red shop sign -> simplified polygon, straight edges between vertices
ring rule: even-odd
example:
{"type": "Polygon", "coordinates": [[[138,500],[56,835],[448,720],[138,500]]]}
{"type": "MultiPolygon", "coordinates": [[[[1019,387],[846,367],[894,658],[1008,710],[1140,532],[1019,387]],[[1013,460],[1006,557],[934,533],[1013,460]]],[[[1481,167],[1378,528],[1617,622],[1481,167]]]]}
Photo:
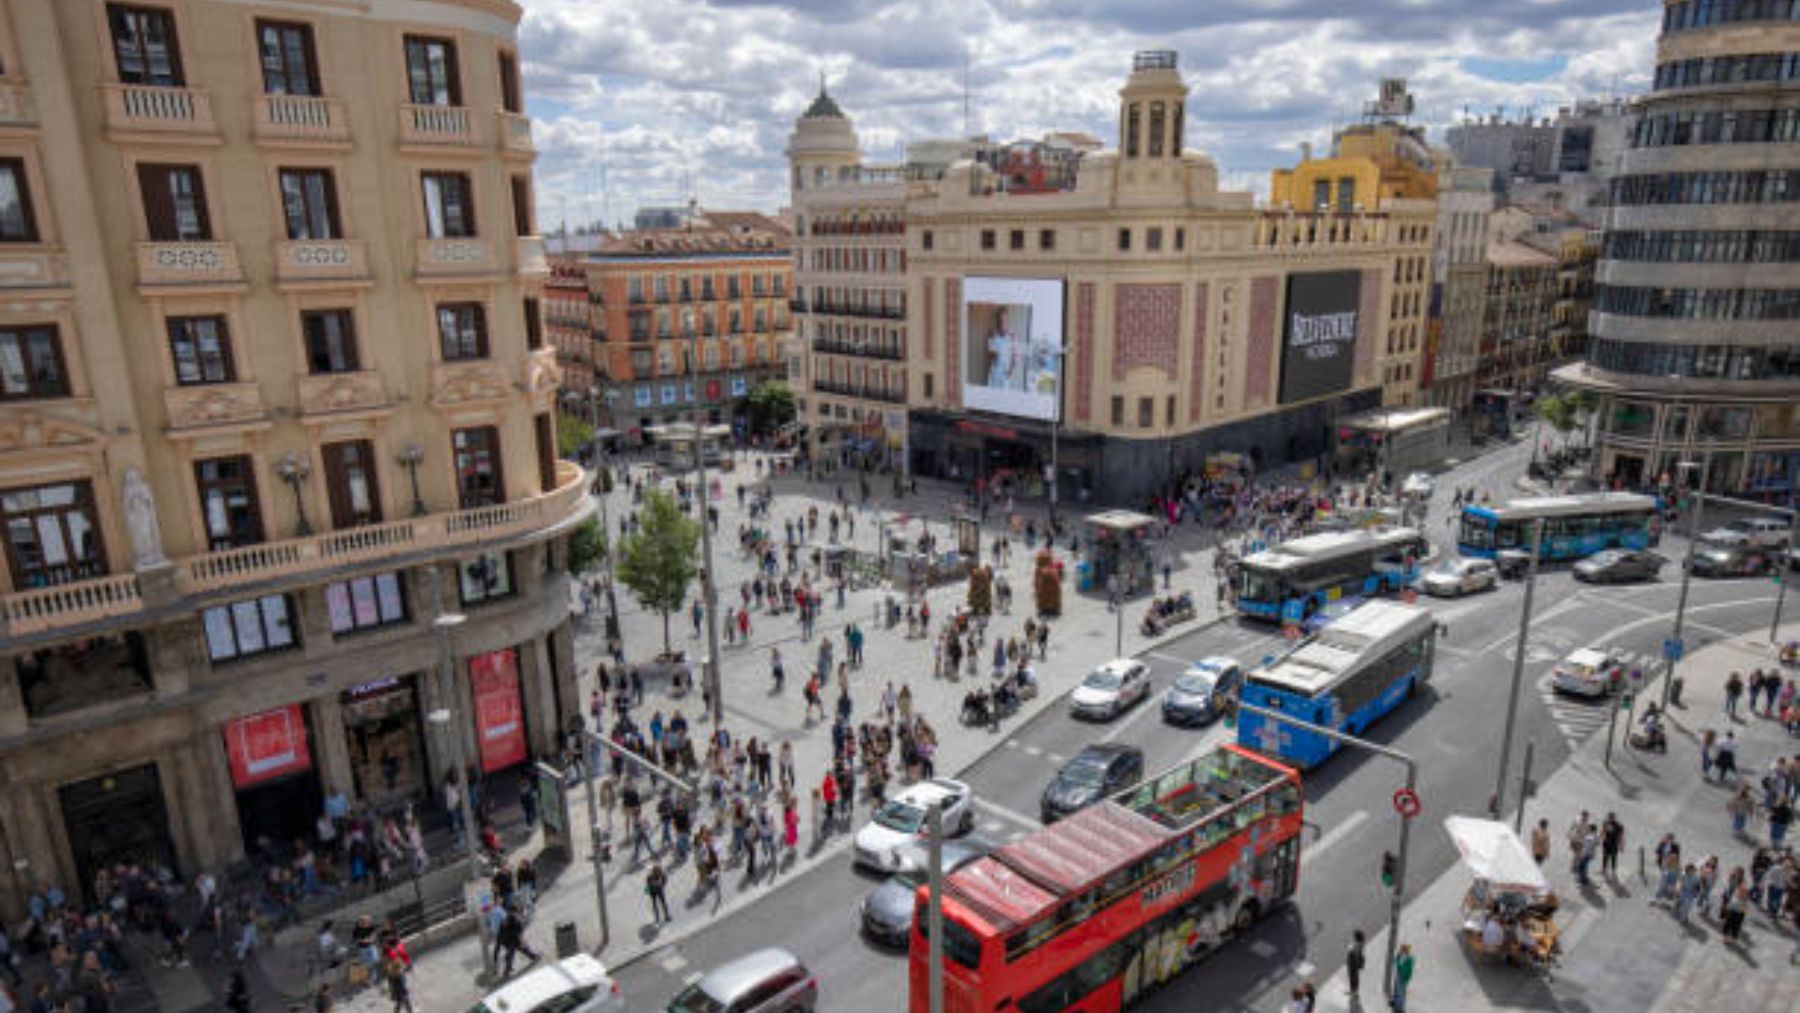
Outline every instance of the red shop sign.
{"type": "Polygon", "coordinates": [[[507,768],[525,761],[527,752],[516,648],[507,648],[469,659],[469,666],[476,721],[481,768],[485,773],[507,768]]]}
{"type": "Polygon", "coordinates": [[[708,380],[705,385],[705,396],[708,401],[720,401],[722,393],[722,387],[720,381],[716,380],[708,380]]]}
{"type": "Polygon", "coordinates": [[[955,427],[958,431],[969,434],[1007,440],[1015,440],[1019,437],[1016,429],[968,419],[962,419],[955,422],[955,427]]]}
{"type": "Polygon", "coordinates": [[[283,776],[308,770],[311,766],[304,716],[300,705],[295,704],[228,722],[224,730],[230,771],[235,787],[242,789],[283,776]]]}

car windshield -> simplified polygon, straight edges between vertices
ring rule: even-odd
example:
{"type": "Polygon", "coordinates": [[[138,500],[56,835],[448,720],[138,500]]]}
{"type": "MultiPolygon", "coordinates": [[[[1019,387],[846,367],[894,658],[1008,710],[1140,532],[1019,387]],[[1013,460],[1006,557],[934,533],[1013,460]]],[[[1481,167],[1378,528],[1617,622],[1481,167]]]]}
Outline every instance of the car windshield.
{"type": "Polygon", "coordinates": [[[925,809],[900,801],[893,801],[882,807],[873,818],[875,823],[888,829],[904,833],[916,833],[925,817],[925,809]]]}
{"type": "Polygon", "coordinates": [[[1431,572],[1437,575],[1452,577],[1460,577],[1468,567],[1464,561],[1445,561],[1434,567],[1431,572]]]}
{"type": "Polygon", "coordinates": [[[1059,776],[1061,780],[1081,787],[1094,787],[1103,784],[1106,767],[1104,762],[1092,759],[1078,758],[1065,767],[1059,776]]]}
{"type": "Polygon", "coordinates": [[[1210,694],[1216,686],[1216,677],[1208,672],[1201,672],[1191,671],[1182,675],[1176,680],[1175,687],[1179,692],[1198,695],[1210,694]]]}
{"type": "Polygon", "coordinates": [[[1121,682],[1121,678],[1118,673],[1103,669],[1090,672],[1083,681],[1083,686],[1088,688],[1109,690],[1118,688],[1121,682]]]}
{"type": "Polygon", "coordinates": [[[702,990],[697,982],[678,994],[668,1007],[668,1013],[720,1013],[725,1009],[724,1005],[702,990]]]}

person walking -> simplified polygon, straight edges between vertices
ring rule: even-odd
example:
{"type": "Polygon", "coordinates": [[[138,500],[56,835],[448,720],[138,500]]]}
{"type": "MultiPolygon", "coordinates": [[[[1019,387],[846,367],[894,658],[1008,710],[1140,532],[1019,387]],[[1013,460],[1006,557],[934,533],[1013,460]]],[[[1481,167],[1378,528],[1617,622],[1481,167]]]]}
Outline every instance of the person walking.
{"type": "Polygon", "coordinates": [[[1395,960],[1393,990],[1389,1006],[1396,1011],[1404,1011],[1408,987],[1415,971],[1416,964],[1410,944],[1404,943],[1399,946],[1395,960]]]}
{"type": "Polygon", "coordinates": [[[1354,931],[1346,952],[1345,964],[1349,994],[1353,997],[1359,996],[1361,974],[1366,964],[1365,945],[1365,937],[1362,930],[1358,929],[1354,931]]]}
{"type": "Polygon", "coordinates": [[[777,694],[782,693],[785,675],[780,651],[778,647],[771,647],[770,654],[770,669],[773,682],[773,692],[777,694]]]}
{"type": "Polygon", "coordinates": [[[672,921],[666,898],[667,876],[660,863],[655,862],[646,876],[645,891],[650,900],[654,923],[659,923],[672,921]]]}
{"type": "Polygon", "coordinates": [[[541,955],[527,944],[524,938],[524,924],[517,910],[509,907],[506,910],[497,933],[497,944],[503,956],[502,978],[511,978],[514,961],[517,954],[522,953],[528,958],[527,967],[534,965],[541,959],[541,955]]]}
{"type": "Polygon", "coordinates": [[[1739,700],[1745,690],[1745,685],[1740,673],[1733,671],[1729,676],[1724,688],[1724,709],[1727,716],[1736,720],[1739,700]]]}
{"type": "Polygon", "coordinates": [[[1603,875],[1616,881],[1618,859],[1623,847],[1624,829],[1615,813],[1609,812],[1602,827],[1601,836],[1602,866],[1603,875]]]}
{"type": "Polygon", "coordinates": [[[1541,818],[1531,833],[1531,852],[1538,865],[1543,865],[1551,853],[1551,839],[1549,822],[1548,818],[1541,818]]]}
{"type": "Polygon", "coordinates": [[[382,961],[382,969],[389,996],[393,1004],[391,1013],[413,1013],[414,1009],[411,998],[406,966],[398,958],[388,957],[382,961]]]}

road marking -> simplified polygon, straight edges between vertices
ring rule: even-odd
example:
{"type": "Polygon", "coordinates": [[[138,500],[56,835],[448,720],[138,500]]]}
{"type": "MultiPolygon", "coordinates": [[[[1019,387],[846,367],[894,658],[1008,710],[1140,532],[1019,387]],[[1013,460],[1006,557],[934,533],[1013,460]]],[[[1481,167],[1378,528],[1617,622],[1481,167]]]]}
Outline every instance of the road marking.
{"type": "Polygon", "coordinates": [[[1343,820],[1303,850],[1307,861],[1316,861],[1319,854],[1347,837],[1369,819],[1368,811],[1359,809],[1343,820]]]}
{"type": "Polygon", "coordinates": [[[1045,758],[1053,762],[1060,764],[1064,762],[1066,758],[1063,755],[1055,753],[1046,753],[1045,758]]]}
{"type": "Polygon", "coordinates": [[[1040,747],[1034,745],[1025,747],[1025,750],[1027,754],[1035,757],[1043,755],[1040,747]]]}
{"type": "Polygon", "coordinates": [[[1017,811],[985,799],[978,798],[975,803],[976,807],[1003,818],[1013,823],[1027,828],[1031,830],[1039,829],[1041,825],[1039,821],[1017,811]]]}
{"type": "Polygon", "coordinates": [[[1191,659],[1186,659],[1159,652],[1151,651],[1153,652],[1146,652],[1143,656],[1167,662],[1185,667],[1191,663],[1191,659]]]}
{"type": "Polygon", "coordinates": [[[682,955],[676,950],[670,950],[659,962],[664,971],[670,974],[676,974],[689,964],[682,955]]]}
{"type": "Polygon", "coordinates": [[[1017,749],[1021,747],[1022,743],[1018,739],[1014,738],[1012,739],[1008,739],[1004,744],[1006,748],[1013,749],[1017,749]]]}

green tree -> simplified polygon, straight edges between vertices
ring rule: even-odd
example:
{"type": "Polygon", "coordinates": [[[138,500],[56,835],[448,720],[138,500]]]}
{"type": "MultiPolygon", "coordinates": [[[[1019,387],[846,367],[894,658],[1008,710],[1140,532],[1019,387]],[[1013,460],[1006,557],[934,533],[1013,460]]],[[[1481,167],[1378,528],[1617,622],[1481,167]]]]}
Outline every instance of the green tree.
{"type": "Polygon", "coordinates": [[[683,514],[670,494],[655,489],[646,494],[637,532],[619,539],[616,566],[617,579],[636,596],[642,605],[662,615],[665,653],[671,651],[669,624],[671,615],[682,607],[698,570],[697,555],[700,530],[697,522],[683,514]]]}
{"type": "Polygon", "coordinates": [[[571,534],[568,545],[567,566],[569,573],[580,576],[604,559],[608,551],[607,537],[597,518],[591,517],[571,534]]]}
{"type": "Polygon", "coordinates": [[[1556,394],[1539,398],[1535,404],[1535,412],[1542,421],[1550,426],[1566,440],[1569,433],[1575,429],[1578,423],[1580,404],[1578,399],[1567,395],[1556,394]]]}
{"type": "Polygon", "coordinates": [[[796,415],[796,401],[792,388],[785,380],[773,379],[759,384],[751,390],[746,400],[749,411],[751,430],[757,432],[766,432],[774,430],[794,419],[796,415]]]}
{"type": "Polygon", "coordinates": [[[594,427],[590,422],[578,416],[559,411],[556,416],[556,432],[558,456],[565,459],[575,460],[592,445],[595,435],[594,427]]]}

